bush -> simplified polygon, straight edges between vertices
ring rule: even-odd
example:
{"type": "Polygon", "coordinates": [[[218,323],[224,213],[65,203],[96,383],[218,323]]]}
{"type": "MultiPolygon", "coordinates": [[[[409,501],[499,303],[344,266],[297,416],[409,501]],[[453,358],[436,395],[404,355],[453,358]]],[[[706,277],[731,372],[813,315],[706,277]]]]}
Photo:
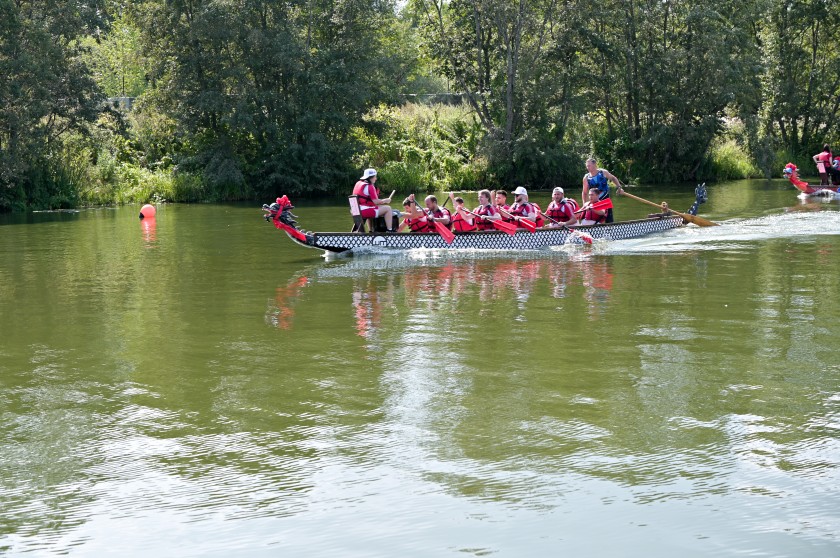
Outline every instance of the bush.
{"type": "Polygon", "coordinates": [[[753,162],[746,150],[734,139],[725,139],[714,144],[705,163],[698,171],[698,179],[718,181],[758,178],[764,175],[753,162]]]}
{"type": "Polygon", "coordinates": [[[356,139],[363,145],[362,155],[355,160],[358,169],[372,166],[380,169],[380,179],[383,189],[395,189],[403,193],[453,189],[466,190],[479,189],[487,182],[487,161],[478,154],[484,134],[483,128],[466,106],[407,104],[399,107],[379,107],[368,116],[364,126],[355,130],[356,139]]]}

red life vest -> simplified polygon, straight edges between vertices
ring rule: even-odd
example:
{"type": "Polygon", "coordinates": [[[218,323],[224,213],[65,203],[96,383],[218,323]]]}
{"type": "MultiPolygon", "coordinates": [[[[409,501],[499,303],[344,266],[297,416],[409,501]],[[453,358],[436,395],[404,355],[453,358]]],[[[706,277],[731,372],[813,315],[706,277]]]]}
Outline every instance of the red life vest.
{"type": "Polygon", "coordinates": [[[377,207],[373,200],[379,198],[379,192],[374,185],[365,180],[359,180],[355,185],[352,194],[358,196],[358,201],[361,208],[375,208],[377,207]]]}
{"type": "Polygon", "coordinates": [[[545,220],[542,214],[541,207],[537,204],[533,202],[530,202],[534,208],[536,212],[536,224],[538,228],[542,228],[545,224],[545,220]]]}
{"type": "Polygon", "coordinates": [[[550,204],[547,209],[546,214],[553,219],[561,223],[568,222],[579,208],[577,202],[571,198],[563,198],[558,205],[554,200],[550,204]]]}
{"type": "MultiPolygon", "coordinates": [[[[435,218],[441,218],[448,217],[450,220],[450,224],[445,226],[451,229],[452,221],[451,213],[445,208],[438,207],[435,211],[427,211],[425,212],[435,218]]],[[[429,226],[429,230],[435,230],[435,226],[430,221],[429,226]]]]}
{"type": "Polygon", "coordinates": [[[460,232],[464,232],[473,231],[477,228],[475,220],[471,223],[466,220],[460,213],[456,212],[451,218],[451,223],[454,230],[460,232]]]}
{"type": "Polygon", "coordinates": [[[583,215],[583,220],[593,221],[597,224],[598,223],[602,223],[606,221],[606,214],[602,215],[598,214],[592,209],[587,209],[583,215]]]}
{"type": "MultiPolygon", "coordinates": [[[[494,216],[498,214],[495,207],[491,205],[484,206],[480,206],[475,209],[474,213],[478,215],[485,216],[494,216]]],[[[477,219],[476,223],[479,230],[490,230],[495,228],[491,221],[483,219],[477,219]]]]}
{"type": "MultiPolygon", "coordinates": [[[[506,204],[502,205],[495,206],[497,207],[495,208],[500,209],[504,211],[509,213],[510,209],[510,206],[506,204]]],[[[514,219],[513,219],[509,217],[502,216],[502,221],[507,222],[513,222],[514,219]]]]}
{"type": "Polygon", "coordinates": [[[430,223],[425,217],[415,218],[416,219],[409,218],[405,218],[404,222],[409,228],[413,232],[423,233],[424,232],[430,232],[431,230],[430,223]]]}
{"type": "MultiPolygon", "coordinates": [[[[509,208],[508,213],[515,217],[524,217],[527,215],[533,215],[534,206],[530,202],[526,202],[522,204],[514,203],[515,204],[509,208]]],[[[515,221],[515,219],[507,219],[511,222],[515,221]]]]}
{"type": "Polygon", "coordinates": [[[824,151],[817,155],[818,161],[820,161],[827,165],[831,166],[832,155],[829,151],[824,151]]]}

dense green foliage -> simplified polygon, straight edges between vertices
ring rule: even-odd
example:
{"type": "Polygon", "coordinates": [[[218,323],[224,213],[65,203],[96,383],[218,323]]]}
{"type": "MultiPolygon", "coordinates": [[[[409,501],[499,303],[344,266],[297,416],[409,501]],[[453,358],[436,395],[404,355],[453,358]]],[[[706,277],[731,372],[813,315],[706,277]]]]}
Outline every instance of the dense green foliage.
{"type": "Polygon", "coordinates": [[[99,26],[97,5],[67,5],[55,0],[46,1],[0,0],[0,210],[7,208],[24,208],[29,201],[52,206],[70,205],[76,202],[78,184],[75,175],[67,167],[65,141],[70,134],[85,133],[85,124],[94,118],[100,101],[99,91],[87,68],[81,60],[77,39],[99,26]]]}
{"type": "Polygon", "coordinates": [[[593,155],[627,181],[711,180],[776,174],[787,159],[806,164],[823,143],[837,139],[840,103],[840,0],[693,0],[604,0],[595,8],[580,0],[410,0],[407,4],[378,0],[298,0],[282,3],[266,0],[176,0],[110,1],[0,0],[0,210],[163,199],[178,201],[240,199],[277,194],[314,195],[346,191],[362,167],[373,165],[382,170],[382,183],[404,191],[449,187],[465,189],[515,183],[538,187],[579,182],[584,158],[593,155]],[[423,101],[422,93],[461,93],[462,106],[402,104],[406,98],[423,101]],[[132,97],[131,111],[105,101],[106,97],[132,97]]]}

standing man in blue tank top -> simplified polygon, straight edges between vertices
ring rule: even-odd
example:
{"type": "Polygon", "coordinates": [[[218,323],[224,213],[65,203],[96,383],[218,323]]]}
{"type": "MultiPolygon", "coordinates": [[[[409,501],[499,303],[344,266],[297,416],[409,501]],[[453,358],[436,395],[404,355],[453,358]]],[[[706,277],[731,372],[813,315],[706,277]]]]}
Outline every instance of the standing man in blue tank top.
{"type": "MultiPolygon", "coordinates": [[[[615,184],[619,194],[623,191],[621,183],[616,177],[607,170],[598,168],[597,161],[593,158],[589,158],[586,162],[587,173],[583,178],[583,183],[582,199],[585,200],[589,199],[588,195],[590,188],[599,190],[598,201],[610,198],[609,180],[615,184]]],[[[607,212],[605,223],[610,223],[614,221],[612,207],[607,212]]]]}

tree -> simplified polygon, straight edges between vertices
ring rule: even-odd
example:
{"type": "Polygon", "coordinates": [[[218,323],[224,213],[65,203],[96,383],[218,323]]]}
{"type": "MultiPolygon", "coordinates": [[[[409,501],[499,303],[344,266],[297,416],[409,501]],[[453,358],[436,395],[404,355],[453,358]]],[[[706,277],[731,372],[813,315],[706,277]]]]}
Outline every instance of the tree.
{"type": "Polygon", "coordinates": [[[767,71],[764,77],[765,103],[763,113],[766,134],[779,140],[795,154],[814,151],[826,141],[837,136],[840,111],[840,25],[840,5],[835,1],[812,0],[782,0],[773,2],[762,19],[763,27],[757,38],[763,42],[767,71]]]}
{"type": "Polygon", "coordinates": [[[336,0],[283,3],[264,0],[215,1],[146,1],[135,8],[133,16],[143,31],[145,50],[154,61],[152,76],[158,90],[154,94],[158,108],[176,119],[189,150],[181,155],[179,167],[197,170],[225,197],[243,197],[253,193],[326,191],[347,180],[347,165],[355,148],[350,132],[370,107],[396,97],[397,90],[384,70],[394,65],[382,48],[382,37],[394,22],[393,7],[386,2],[363,0],[336,0]]]}
{"type": "Polygon", "coordinates": [[[56,162],[64,138],[75,131],[84,131],[86,125],[96,116],[101,100],[101,95],[80,57],[81,47],[76,39],[100,25],[99,4],[79,2],[69,5],[55,0],[0,0],[0,120],[0,210],[33,202],[48,205],[72,203],[73,194],[72,185],[63,184],[58,174],[62,172],[61,164],[56,162]]]}

